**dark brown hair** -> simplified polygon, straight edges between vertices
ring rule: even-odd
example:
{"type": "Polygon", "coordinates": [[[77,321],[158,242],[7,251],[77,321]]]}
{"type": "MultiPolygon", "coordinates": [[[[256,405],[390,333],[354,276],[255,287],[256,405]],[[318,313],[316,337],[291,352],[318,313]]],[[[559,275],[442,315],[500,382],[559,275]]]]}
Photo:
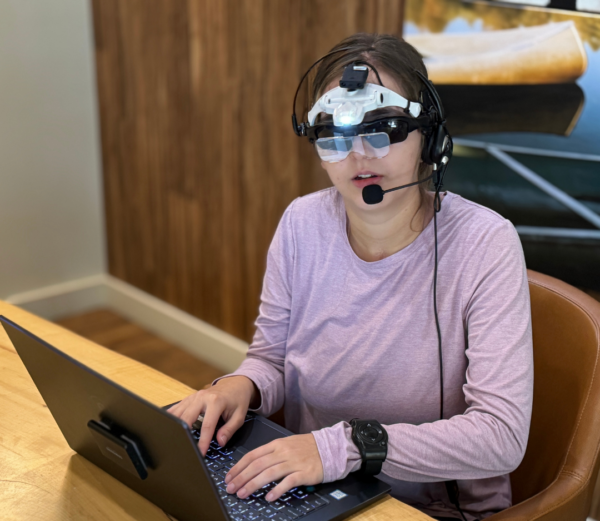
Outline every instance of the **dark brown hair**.
{"type": "MultiPolygon", "coordinates": [[[[310,87],[311,105],[323,94],[323,90],[335,79],[341,77],[345,67],[355,61],[364,60],[376,67],[378,71],[384,71],[394,78],[405,97],[412,101],[419,101],[421,92],[424,86],[414,70],[418,70],[427,76],[427,70],[420,55],[415,48],[402,39],[394,35],[385,34],[357,33],[346,38],[333,47],[330,51],[348,48],[324,59],[319,66],[310,87]]],[[[432,166],[421,162],[418,173],[418,181],[431,175],[432,166]]],[[[422,204],[424,193],[426,189],[426,183],[418,185],[422,204]]]]}

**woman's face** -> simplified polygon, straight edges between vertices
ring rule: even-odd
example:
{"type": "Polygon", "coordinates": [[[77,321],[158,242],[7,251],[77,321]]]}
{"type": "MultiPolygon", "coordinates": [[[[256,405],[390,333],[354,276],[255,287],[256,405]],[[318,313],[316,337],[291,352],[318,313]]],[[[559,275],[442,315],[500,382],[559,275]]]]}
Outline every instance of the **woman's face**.
{"type": "MultiPolygon", "coordinates": [[[[395,206],[401,201],[406,201],[408,197],[418,196],[418,185],[386,194],[382,202],[375,205],[367,205],[362,198],[362,188],[370,184],[378,184],[384,190],[417,181],[418,169],[421,162],[422,134],[418,129],[409,133],[405,141],[389,145],[389,152],[385,157],[377,159],[370,159],[356,152],[351,152],[347,158],[339,162],[333,163],[322,161],[321,165],[327,172],[332,182],[344,199],[346,206],[352,205],[356,210],[365,211],[378,211],[395,206]],[[374,173],[377,177],[361,180],[356,176],[374,173]]],[[[406,98],[406,95],[394,79],[388,74],[380,71],[380,76],[384,86],[396,92],[406,98]]],[[[339,78],[329,84],[323,93],[339,85],[339,78]]],[[[372,71],[367,79],[368,83],[379,84],[372,71]]],[[[392,109],[404,115],[402,109],[392,109]]],[[[367,113],[365,119],[371,114],[367,113]]]]}

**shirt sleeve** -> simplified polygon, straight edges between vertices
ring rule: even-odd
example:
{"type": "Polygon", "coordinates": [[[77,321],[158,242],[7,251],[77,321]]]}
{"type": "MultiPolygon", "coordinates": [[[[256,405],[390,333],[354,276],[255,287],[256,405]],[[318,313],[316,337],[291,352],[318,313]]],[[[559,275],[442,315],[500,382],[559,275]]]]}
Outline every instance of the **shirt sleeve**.
{"type": "Polygon", "coordinates": [[[223,378],[240,375],[245,376],[252,380],[260,392],[261,402],[259,408],[251,410],[265,416],[269,416],[281,408],[284,402],[284,364],[290,317],[292,288],[291,284],[295,253],[295,244],[292,226],[292,213],[294,202],[292,202],[285,211],[280,221],[268,251],[266,271],[264,276],[258,317],[255,322],[256,330],[245,360],[235,372],[216,379],[212,385],[223,378]]]}
{"type": "MultiPolygon", "coordinates": [[[[510,473],[518,466],[524,455],[528,439],[533,397],[533,350],[529,288],[521,244],[515,229],[509,221],[504,221],[482,245],[486,251],[478,259],[479,264],[464,309],[468,365],[463,391],[467,405],[465,412],[447,419],[416,425],[402,423],[384,426],[389,434],[388,454],[381,471],[394,479],[416,482],[432,482],[454,479],[481,479],[510,473]]],[[[360,468],[360,454],[351,439],[351,426],[344,421],[313,433],[324,465],[324,482],[337,480],[360,468]]]]}

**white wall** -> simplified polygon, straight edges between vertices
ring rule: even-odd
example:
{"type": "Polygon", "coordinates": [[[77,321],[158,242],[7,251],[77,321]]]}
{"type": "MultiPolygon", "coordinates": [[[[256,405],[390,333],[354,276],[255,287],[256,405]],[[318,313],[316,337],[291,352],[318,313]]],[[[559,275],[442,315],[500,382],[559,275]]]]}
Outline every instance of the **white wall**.
{"type": "Polygon", "coordinates": [[[106,272],[99,138],[91,9],[87,0],[0,0],[0,300],[14,295],[106,272]]]}

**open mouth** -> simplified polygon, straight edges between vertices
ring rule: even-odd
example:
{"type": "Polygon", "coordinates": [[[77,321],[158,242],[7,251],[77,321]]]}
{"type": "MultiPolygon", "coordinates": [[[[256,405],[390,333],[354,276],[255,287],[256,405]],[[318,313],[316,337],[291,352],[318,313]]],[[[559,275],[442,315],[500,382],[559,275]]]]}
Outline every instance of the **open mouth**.
{"type": "Polygon", "coordinates": [[[378,178],[382,176],[380,176],[376,174],[359,174],[352,179],[354,180],[358,180],[374,178],[378,178]]]}
{"type": "Polygon", "coordinates": [[[351,181],[354,186],[361,190],[367,186],[374,184],[379,184],[383,176],[373,173],[369,172],[365,172],[356,175],[351,181]]]}

